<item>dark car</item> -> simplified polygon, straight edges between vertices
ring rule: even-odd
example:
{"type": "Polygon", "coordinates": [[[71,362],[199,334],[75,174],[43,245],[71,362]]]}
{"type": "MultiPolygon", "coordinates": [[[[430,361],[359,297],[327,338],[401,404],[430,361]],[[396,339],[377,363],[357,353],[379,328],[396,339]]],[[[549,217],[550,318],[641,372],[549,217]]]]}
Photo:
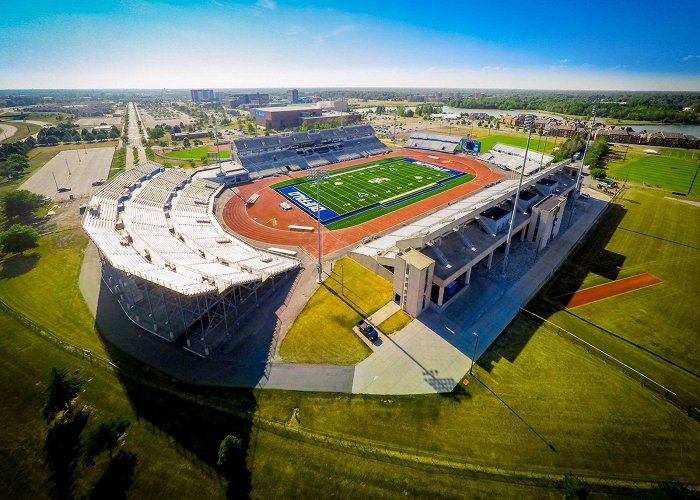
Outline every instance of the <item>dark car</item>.
{"type": "Polygon", "coordinates": [[[71,191],[71,188],[69,187],[58,187],[58,192],[66,192],[71,191]]]}
{"type": "Polygon", "coordinates": [[[362,319],[357,325],[361,333],[372,342],[376,341],[378,338],[377,332],[373,326],[368,322],[362,319]]]}

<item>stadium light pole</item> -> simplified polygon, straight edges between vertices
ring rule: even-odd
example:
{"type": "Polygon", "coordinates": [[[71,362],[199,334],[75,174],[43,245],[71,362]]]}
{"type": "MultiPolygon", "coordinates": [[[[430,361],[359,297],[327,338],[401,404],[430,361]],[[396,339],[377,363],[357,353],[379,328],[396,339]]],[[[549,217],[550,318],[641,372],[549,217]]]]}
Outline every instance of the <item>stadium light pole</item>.
{"type": "Polygon", "coordinates": [[[323,271],[322,266],[322,251],[321,228],[321,218],[320,214],[321,212],[320,187],[321,181],[329,176],[329,172],[320,167],[316,167],[307,171],[309,172],[308,177],[311,179],[316,181],[317,193],[317,199],[316,197],[317,205],[316,210],[317,216],[318,261],[317,264],[318,275],[317,282],[319,284],[323,283],[322,274],[323,271]]]}
{"type": "Polygon", "coordinates": [[[540,163],[540,167],[539,167],[538,171],[542,169],[543,167],[543,158],[545,154],[546,147],[548,139],[548,134],[544,133],[546,132],[543,128],[543,133],[545,136],[545,144],[543,149],[542,152],[540,163]]]}
{"type": "Polygon", "coordinates": [[[569,228],[575,211],[576,203],[575,203],[581,188],[579,184],[581,182],[582,172],[593,128],[595,122],[596,110],[596,105],[594,104],[592,111],[591,123],[591,127],[588,131],[587,136],[584,152],[578,172],[576,182],[575,189],[572,193],[572,206],[570,211],[566,228],[569,228]]]}
{"type": "Polygon", "coordinates": [[[511,214],[503,263],[502,275],[504,275],[505,277],[513,230],[519,197],[522,186],[531,137],[535,116],[530,114],[525,117],[524,125],[528,130],[528,135],[523,163],[514,202],[513,210],[511,214]]]}
{"type": "Polygon", "coordinates": [[[477,332],[472,332],[475,337],[473,352],[469,373],[470,375],[474,374],[472,372],[475,361],[476,353],[479,337],[479,336],[477,332]]]}

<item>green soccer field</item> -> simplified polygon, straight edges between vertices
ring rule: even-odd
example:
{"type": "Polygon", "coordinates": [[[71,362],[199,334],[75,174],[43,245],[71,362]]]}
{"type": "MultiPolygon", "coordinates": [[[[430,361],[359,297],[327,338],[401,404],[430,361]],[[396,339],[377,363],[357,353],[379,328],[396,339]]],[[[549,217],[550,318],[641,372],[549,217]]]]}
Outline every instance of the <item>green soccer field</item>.
{"type": "MultiPolygon", "coordinates": [[[[330,210],[322,210],[321,221],[336,224],[352,217],[344,226],[357,224],[419,200],[453,186],[471,180],[474,176],[443,167],[405,158],[394,158],[374,161],[347,169],[332,172],[320,183],[320,204],[330,210]]],[[[312,215],[313,207],[309,209],[309,202],[314,205],[318,197],[316,181],[306,178],[297,181],[276,184],[271,187],[312,215]],[[297,191],[306,197],[307,204],[299,203],[297,191]]]]}

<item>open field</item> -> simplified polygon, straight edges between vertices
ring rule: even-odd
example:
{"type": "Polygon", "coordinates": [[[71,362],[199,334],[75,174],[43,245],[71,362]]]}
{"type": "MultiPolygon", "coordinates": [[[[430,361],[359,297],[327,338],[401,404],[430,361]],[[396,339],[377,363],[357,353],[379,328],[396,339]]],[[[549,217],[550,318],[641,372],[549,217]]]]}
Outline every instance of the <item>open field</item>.
{"type": "MultiPolygon", "coordinates": [[[[202,146],[200,147],[180,150],[178,151],[172,151],[165,154],[166,157],[176,159],[190,159],[201,160],[201,158],[206,157],[209,152],[211,152],[207,146],[202,146]]],[[[230,158],[230,151],[224,148],[221,148],[220,155],[222,159],[226,159],[230,158]]]]}
{"type": "Polygon", "coordinates": [[[674,391],[700,402],[700,353],[695,347],[700,313],[693,299],[700,294],[699,268],[700,256],[700,208],[664,198],[665,193],[649,189],[634,188],[625,191],[609,209],[605,217],[592,232],[586,242],[565,265],[546,292],[548,299],[529,305],[551,321],[576,334],[674,391]],[[662,280],[659,284],[578,307],[565,311],[555,297],[581,289],[644,273],[648,272],[662,280]]]}
{"type": "MultiPolygon", "coordinates": [[[[627,151],[626,160],[623,160],[627,146],[617,144],[612,146],[610,155],[613,159],[607,164],[608,176],[621,180],[641,184],[645,183],[652,187],[657,187],[687,193],[698,166],[700,158],[700,151],[649,146],[631,145],[627,151]],[[652,149],[658,152],[658,156],[644,153],[644,149],[652,149]]],[[[700,179],[697,179],[693,188],[692,195],[700,196],[700,179]]]]}
{"type": "Polygon", "coordinates": [[[351,329],[358,321],[369,316],[391,300],[392,288],[388,281],[372,273],[351,259],[345,258],[336,261],[331,277],[327,278],[309,300],[304,309],[284,337],[279,350],[280,355],[285,361],[300,363],[343,364],[355,364],[367,357],[371,351],[351,329]],[[344,286],[340,280],[342,268],[344,286]]]}
{"type": "MultiPolygon", "coordinates": [[[[379,215],[392,211],[394,206],[425,193],[434,194],[441,191],[448,181],[464,177],[461,182],[467,182],[475,177],[461,172],[407,158],[392,158],[373,161],[346,169],[333,171],[327,178],[320,182],[321,220],[324,224],[339,220],[348,215],[358,214],[373,208],[378,208],[380,213],[364,220],[369,220],[379,215]]],[[[271,186],[297,206],[311,215],[315,216],[317,203],[316,182],[304,177],[301,181],[283,183],[271,186]]]]}

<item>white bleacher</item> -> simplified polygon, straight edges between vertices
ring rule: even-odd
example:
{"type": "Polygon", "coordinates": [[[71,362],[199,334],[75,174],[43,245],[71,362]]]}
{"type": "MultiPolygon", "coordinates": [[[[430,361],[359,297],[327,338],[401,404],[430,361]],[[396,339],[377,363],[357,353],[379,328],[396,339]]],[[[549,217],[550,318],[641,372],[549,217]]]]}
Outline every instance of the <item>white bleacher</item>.
{"type": "Polygon", "coordinates": [[[213,198],[222,186],[203,180],[191,181],[187,172],[178,168],[166,169],[154,162],[148,162],[121,173],[95,193],[83,218],[83,226],[111,266],[186,295],[222,292],[235,285],[262,281],[267,278],[294,268],[299,264],[297,260],[258,250],[223,231],[211,212],[213,198]]]}
{"type": "Polygon", "coordinates": [[[525,149],[498,143],[487,152],[480,155],[479,158],[494,164],[504,169],[520,173],[523,167],[523,161],[525,160],[525,175],[530,175],[544,167],[552,161],[555,157],[548,155],[544,155],[540,152],[529,150],[526,161],[525,158],[525,149]]]}

